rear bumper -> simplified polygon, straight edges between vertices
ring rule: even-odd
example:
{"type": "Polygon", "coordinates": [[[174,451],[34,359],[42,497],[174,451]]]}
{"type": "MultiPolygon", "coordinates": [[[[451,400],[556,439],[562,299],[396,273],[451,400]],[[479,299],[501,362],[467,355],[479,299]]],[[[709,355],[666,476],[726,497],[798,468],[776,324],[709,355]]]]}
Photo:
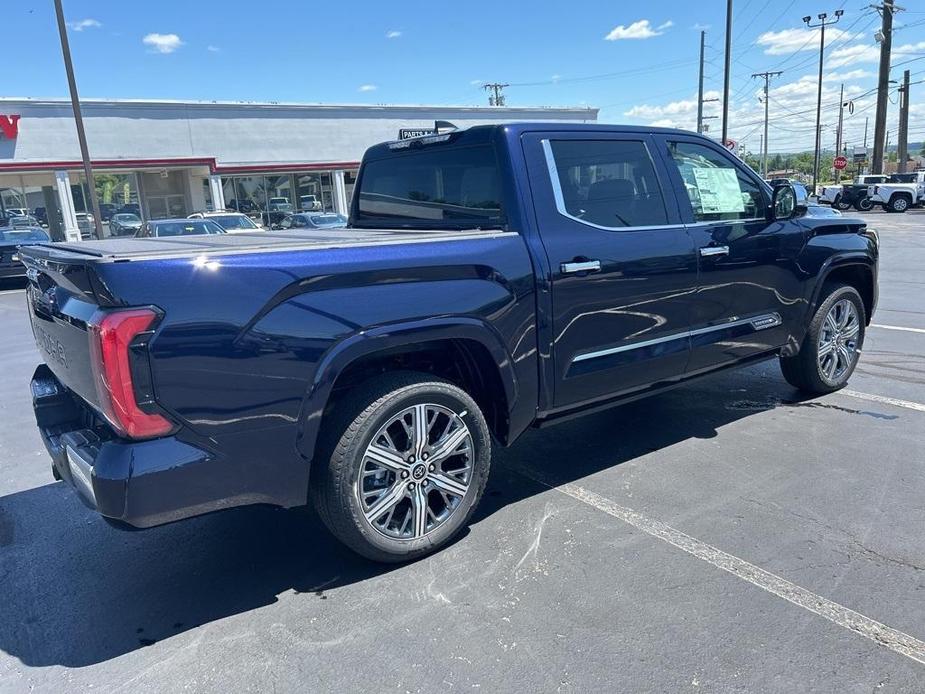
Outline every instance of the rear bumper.
{"type": "Polygon", "coordinates": [[[208,486],[202,482],[215,474],[213,454],[172,437],[136,442],[114,438],[105,426],[100,425],[93,414],[61,385],[44,363],[36,369],[31,385],[34,412],[41,435],[58,475],[72,486],[85,504],[107,518],[138,528],[150,527],[215,510],[215,502],[208,497],[208,486]]]}

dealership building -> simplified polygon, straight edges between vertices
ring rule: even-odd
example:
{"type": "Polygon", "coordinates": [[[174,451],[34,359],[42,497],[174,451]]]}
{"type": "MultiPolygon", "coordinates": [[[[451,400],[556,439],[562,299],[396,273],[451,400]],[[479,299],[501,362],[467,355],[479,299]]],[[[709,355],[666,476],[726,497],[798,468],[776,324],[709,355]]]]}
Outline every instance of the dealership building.
{"type": "MultiPolygon", "coordinates": [[[[595,122],[599,111],[593,108],[541,108],[328,105],[282,103],[124,100],[86,100],[81,105],[97,193],[103,206],[103,218],[117,211],[134,211],[145,219],[186,216],[200,210],[234,208],[254,214],[275,208],[282,198],[295,209],[319,209],[345,214],[348,208],[359,162],[367,146],[434,128],[435,120],[449,121],[457,127],[518,121],[595,122]]],[[[69,100],[0,98],[0,209],[27,208],[46,218],[54,239],[79,238],[77,214],[90,209],[73,114],[69,100]]]]}

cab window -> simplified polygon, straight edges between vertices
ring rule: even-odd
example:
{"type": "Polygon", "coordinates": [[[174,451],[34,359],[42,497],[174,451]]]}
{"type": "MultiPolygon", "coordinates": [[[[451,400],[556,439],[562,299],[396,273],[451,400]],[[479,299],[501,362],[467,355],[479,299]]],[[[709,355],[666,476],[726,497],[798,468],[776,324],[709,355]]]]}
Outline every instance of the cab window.
{"type": "Polygon", "coordinates": [[[686,142],[668,142],[669,156],[680,173],[695,222],[725,221],[764,218],[767,203],[760,187],[744,170],[724,155],[704,145],[686,142]]]}
{"type": "Polygon", "coordinates": [[[669,219],[654,167],[645,143],[641,141],[619,140],[552,140],[544,143],[559,213],[594,226],[614,229],[665,225],[669,219]]]}

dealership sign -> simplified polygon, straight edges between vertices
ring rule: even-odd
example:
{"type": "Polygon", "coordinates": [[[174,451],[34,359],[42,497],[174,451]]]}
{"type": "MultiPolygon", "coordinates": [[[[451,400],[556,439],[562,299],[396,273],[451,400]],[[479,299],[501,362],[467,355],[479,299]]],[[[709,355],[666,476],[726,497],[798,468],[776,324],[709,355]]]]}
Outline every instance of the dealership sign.
{"type": "Polygon", "coordinates": [[[435,128],[403,128],[399,130],[398,140],[402,140],[436,134],[435,128]]]}
{"type": "Polygon", "coordinates": [[[0,131],[5,138],[10,139],[16,139],[18,132],[18,126],[21,115],[10,115],[0,114],[0,131]]]}

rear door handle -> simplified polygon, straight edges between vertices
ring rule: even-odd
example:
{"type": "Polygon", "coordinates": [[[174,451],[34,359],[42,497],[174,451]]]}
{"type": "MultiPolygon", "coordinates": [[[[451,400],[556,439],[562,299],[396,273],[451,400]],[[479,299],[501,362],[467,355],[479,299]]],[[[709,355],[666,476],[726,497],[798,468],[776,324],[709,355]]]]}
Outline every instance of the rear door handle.
{"type": "Polygon", "coordinates": [[[722,256],[729,254],[729,247],[724,245],[725,246],[711,246],[701,247],[699,250],[701,257],[722,256]]]}
{"type": "Polygon", "coordinates": [[[578,261],[563,263],[561,264],[560,269],[563,274],[569,274],[587,272],[599,272],[601,269],[601,264],[599,260],[589,260],[585,261],[578,261]]]}

